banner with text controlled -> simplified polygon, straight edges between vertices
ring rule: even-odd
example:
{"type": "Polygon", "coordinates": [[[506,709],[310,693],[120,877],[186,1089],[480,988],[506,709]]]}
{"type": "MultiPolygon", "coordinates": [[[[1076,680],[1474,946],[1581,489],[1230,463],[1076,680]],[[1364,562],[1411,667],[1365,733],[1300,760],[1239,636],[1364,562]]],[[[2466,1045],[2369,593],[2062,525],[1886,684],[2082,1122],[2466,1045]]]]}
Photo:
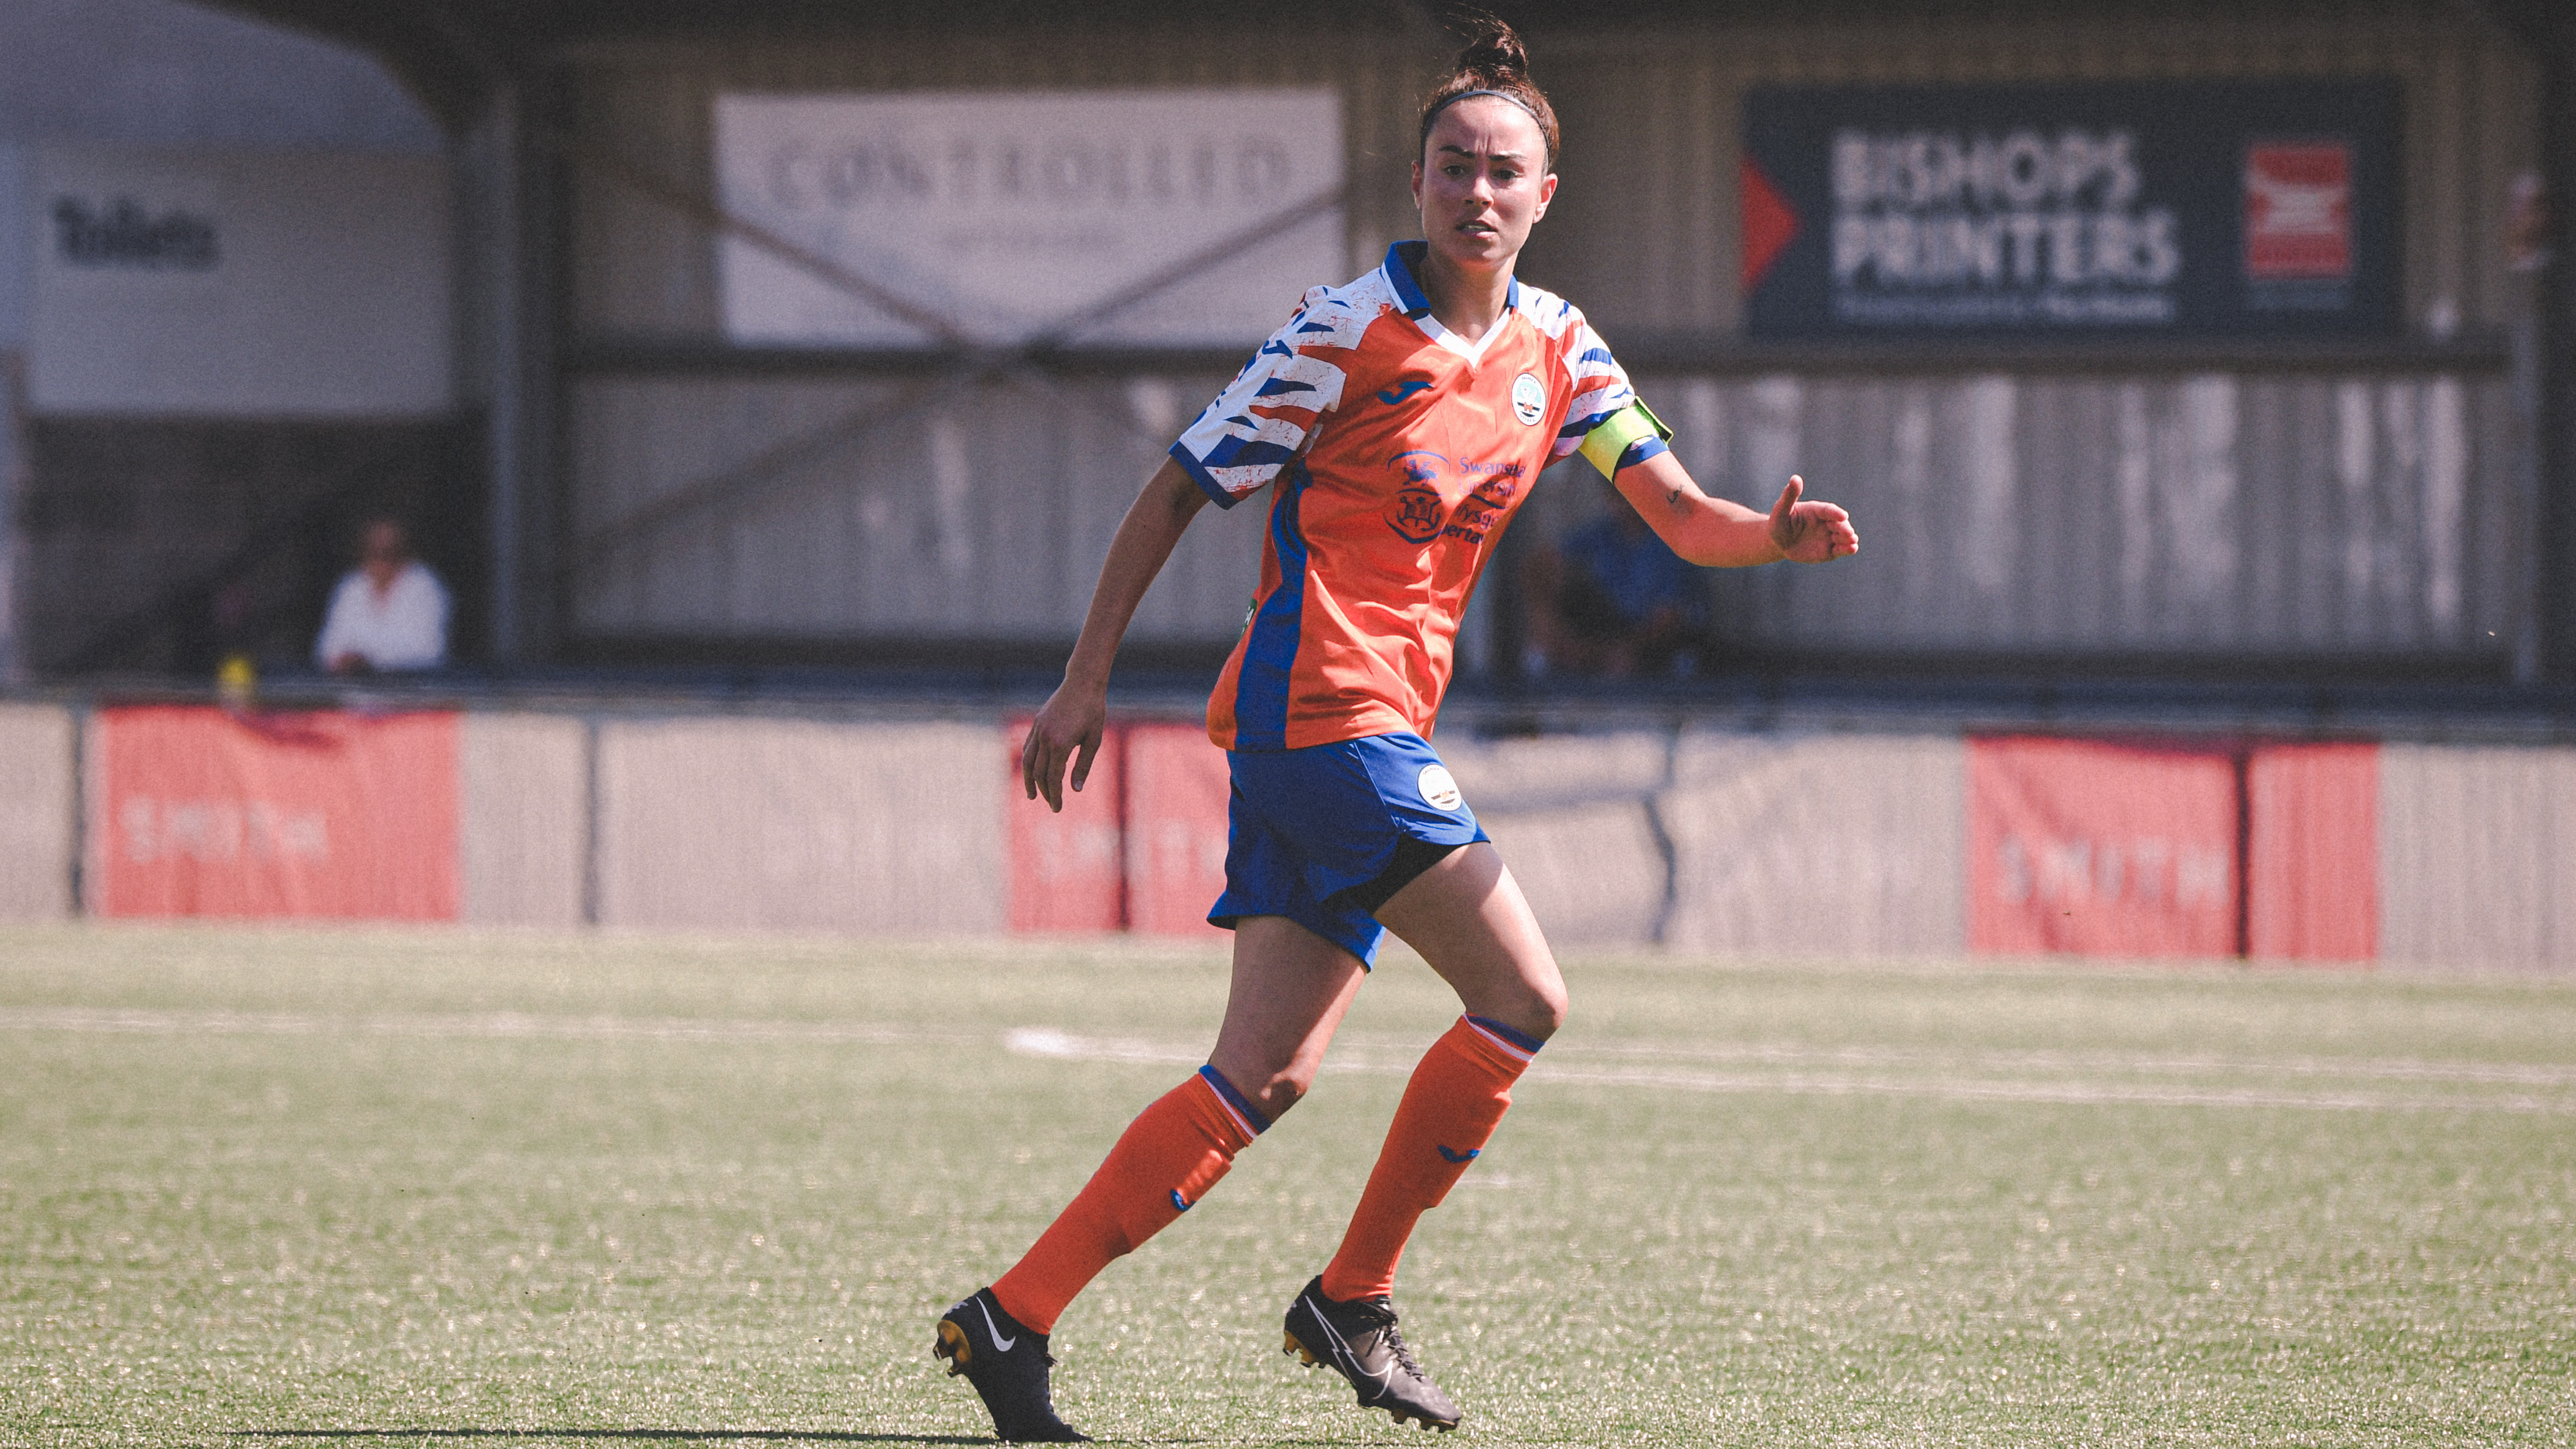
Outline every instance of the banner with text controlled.
{"type": "Polygon", "coordinates": [[[1253,345],[1280,325],[1309,286],[1348,280],[1340,100],[1332,89],[1211,89],[719,95],[714,108],[714,161],[721,206],[748,227],[720,239],[719,278],[725,329],[736,343],[775,346],[911,347],[949,342],[921,314],[943,319],[976,344],[1010,344],[1063,333],[1063,340],[1151,345],[1253,345]]]}
{"type": "Polygon", "coordinates": [[[2043,336],[2233,337],[2388,334],[2399,325],[2399,91],[2393,80],[1753,89],[1744,102],[1741,190],[1745,330],[1754,337],[2043,336]]]}
{"type": "Polygon", "coordinates": [[[428,920],[456,920],[460,901],[457,716],[442,712],[372,716],[339,712],[239,715],[210,707],[152,707],[106,709],[95,717],[89,819],[89,908],[97,915],[428,920]]]}
{"type": "Polygon", "coordinates": [[[1970,951],[2142,957],[2220,957],[2234,955],[2238,941],[2238,781],[2234,757],[2224,751],[2032,737],[1989,737],[1968,741],[1969,894],[1968,941],[1970,951]]]}

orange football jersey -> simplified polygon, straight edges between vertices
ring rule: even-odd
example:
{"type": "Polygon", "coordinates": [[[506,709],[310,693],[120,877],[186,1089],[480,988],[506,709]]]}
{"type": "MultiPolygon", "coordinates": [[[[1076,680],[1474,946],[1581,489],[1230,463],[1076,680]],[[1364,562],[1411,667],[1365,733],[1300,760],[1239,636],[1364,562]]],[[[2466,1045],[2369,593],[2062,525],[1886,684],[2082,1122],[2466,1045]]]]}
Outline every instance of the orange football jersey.
{"type": "MultiPolygon", "coordinates": [[[[1452,672],[1454,636],[1480,572],[1544,466],[1576,450],[1591,431],[1636,400],[1625,374],[1576,308],[1547,292],[1514,283],[1504,316],[1473,345],[1438,323],[1412,274],[1423,243],[1396,244],[1379,268],[1344,287],[1316,287],[1170,451],[1212,500],[1228,508],[1266,484],[1275,485],[1259,585],[1243,636],[1225,665],[1207,711],[1211,739],[1235,751],[1297,748],[1407,729],[1428,738],[1452,672]]],[[[1663,450],[1651,439],[1629,461],[1663,450]]]]}

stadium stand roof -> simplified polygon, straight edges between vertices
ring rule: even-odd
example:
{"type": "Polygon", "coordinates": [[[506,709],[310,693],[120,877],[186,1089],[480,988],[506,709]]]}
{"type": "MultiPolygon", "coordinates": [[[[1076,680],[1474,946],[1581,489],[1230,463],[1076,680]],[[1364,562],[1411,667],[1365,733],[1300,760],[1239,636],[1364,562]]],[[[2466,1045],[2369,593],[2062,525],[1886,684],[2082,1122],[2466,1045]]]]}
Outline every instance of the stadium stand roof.
{"type": "MultiPolygon", "coordinates": [[[[1277,7],[1240,0],[1054,0],[960,0],[932,9],[854,4],[844,0],[215,0],[220,7],[307,29],[364,47],[385,59],[447,120],[459,123],[488,87],[526,62],[568,43],[703,33],[713,35],[824,33],[854,30],[918,29],[954,33],[982,28],[1049,28],[1155,24],[1183,15],[1202,26],[1235,9],[1256,26],[1279,25],[1277,7]]],[[[1796,16],[1801,25],[1900,17],[1915,27],[1950,16],[1983,22],[2060,17],[2167,16],[2242,12],[2228,0],[1807,0],[1796,16]]],[[[1779,6],[1748,0],[1563,0],[1553,4],[1496,3],[1488,7],[1531,32],[1609,23],[1649,27],[1681,20],[1779,23],[1779,6]]],[[[2576,9],[2557,0],[2457,0],[2459,10],[2491,17],[2525,39],[2560,78],[2576,70],[2576,9]]],[[[1422,30],[1445,8],[1419,0],[1326,0],[1298,12],[1309,22],[1422,30]]],[[[2293,0],[2289,7],[2305,13],[2379,10],[2370,0],[2293,0]]]]}
{"type": "MultiPolygon", "coordinates": [[[[484,117],[493,96],[546,84],[575,47],[702,37],[711,42],[909,32],[967,45],[975,34],[1225,27],[1277,33],[1292,24],[1321,30],[1382,31],[1418,50],[1437,46],[1442,0],[1315,0],[1287,21],[1278,6],[1231,0],[958,0],[936,7],[895,7],[843,0],[207,0],[214,6],[350,44],[381,58],[451,130],[460,133],[484,117]]],[[[1610,28],[1648,39],[1656,32],[1717,26],[1811,30],[1886,25],[1893,46],[1950,22],[1976,28],[2133,20],[2176,23],[2243,17],[2249,9],[2308,23],[2350,17],[2357,25],[2389,14],[2389,0],[1804,0],[1785,19],[1781,6],[1751,0],[1485,0],[1491,9],[1538,36],[1610,28]]],[[[2541,282],[2539,474],[2537,616],[2542,622],[2541,675],[2562,686],[2576,682],[2576,446],[2576,281],[2562,265],[2541,282]]],[[[2464,25],[2497,26],[2527,46],[2541,74],[2539,153],[2552,197],[2576,197],[2576,7],[2563,0],[2440,0],[2464,25]]]]}

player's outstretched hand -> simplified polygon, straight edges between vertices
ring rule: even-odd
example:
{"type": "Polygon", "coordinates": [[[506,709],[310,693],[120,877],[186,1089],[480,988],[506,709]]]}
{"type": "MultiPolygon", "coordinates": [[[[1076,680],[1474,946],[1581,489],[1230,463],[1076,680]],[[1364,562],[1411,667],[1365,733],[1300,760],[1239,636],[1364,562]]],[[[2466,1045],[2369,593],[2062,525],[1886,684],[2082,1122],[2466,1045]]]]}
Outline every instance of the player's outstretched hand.
{"type": "Polygon", "coordinates": [[[1771,511],[1768,522],[1770,538],[1789,562],[1822,563],[1858,552],[1858,536],[1845,509],[1823,501],[1802,501],[1803,479],[1793,474],[1771,511]]]}
{"type": "Polygon", "coordinates": [[[1033,721],[1023,746],[1021,766],[1027,799],[1044,798],[1052,811],[1062,811],[1066,764],[1071,761],[1071,787],[1077,791],[1083,789],[1104,735],[1106,710],[1105,691],[1081,688],[1069,682],[1059,687],[1033,721]]]}

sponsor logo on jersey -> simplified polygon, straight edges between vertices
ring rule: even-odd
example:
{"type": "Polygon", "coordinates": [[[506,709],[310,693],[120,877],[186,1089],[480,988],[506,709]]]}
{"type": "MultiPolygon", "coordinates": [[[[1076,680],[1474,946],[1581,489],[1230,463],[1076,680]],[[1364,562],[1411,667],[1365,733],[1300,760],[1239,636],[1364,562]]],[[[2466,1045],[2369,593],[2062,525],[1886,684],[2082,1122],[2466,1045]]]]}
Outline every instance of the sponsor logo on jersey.
{"type": "Polygon", "coordinates": [[[1376,397],[1381,403],[1391,406],[1400,404],[1415,393],[1429,389],[1432,385],[1431,380],[1414,378],[1403,380],[1391,388],[1377,392],[1376,397]]]}
{"type": "Polygon", "coordinates": [[[1530,372],[1523,372],[1515,380],[1512,390],[1512,401],[1515,414],[1519,422],[1527,426],[1534,426],[1540,423],[1544,415],[1546,399],[1545,389],[1537,377],[1530,372]]]}
{"type": "Polygon", "coordinates": [[[1403,480],[1385,515],[1390,530],[1410,544],[1428,544],[1441,535],[1446,511],[1437,485],[1452,466],[1446,456],[1427,450],[1416,450],[1397,455],[1390,461],[1403,480]]]}
{"type": "Polygon", "coordinates": [[[1522,464],[1516,462],[1501,464],[1468,463],[1462,471],[1480,479],[1468,496],[1457,503],[1442,531],[1443,536],[1462,540],[1471,545],[1481,545],[1490,531],[1501,524],[1519,488],[1522,464]]]}
{"type": "Polygon", "coordinates": [[[1443,766],[1435,763],[1423,767],[1418,776],[1417,787],[1421,798],[1435,809],[1452,812],[1462,808],[1463,796],[1452,776],[1443,766]]]}

